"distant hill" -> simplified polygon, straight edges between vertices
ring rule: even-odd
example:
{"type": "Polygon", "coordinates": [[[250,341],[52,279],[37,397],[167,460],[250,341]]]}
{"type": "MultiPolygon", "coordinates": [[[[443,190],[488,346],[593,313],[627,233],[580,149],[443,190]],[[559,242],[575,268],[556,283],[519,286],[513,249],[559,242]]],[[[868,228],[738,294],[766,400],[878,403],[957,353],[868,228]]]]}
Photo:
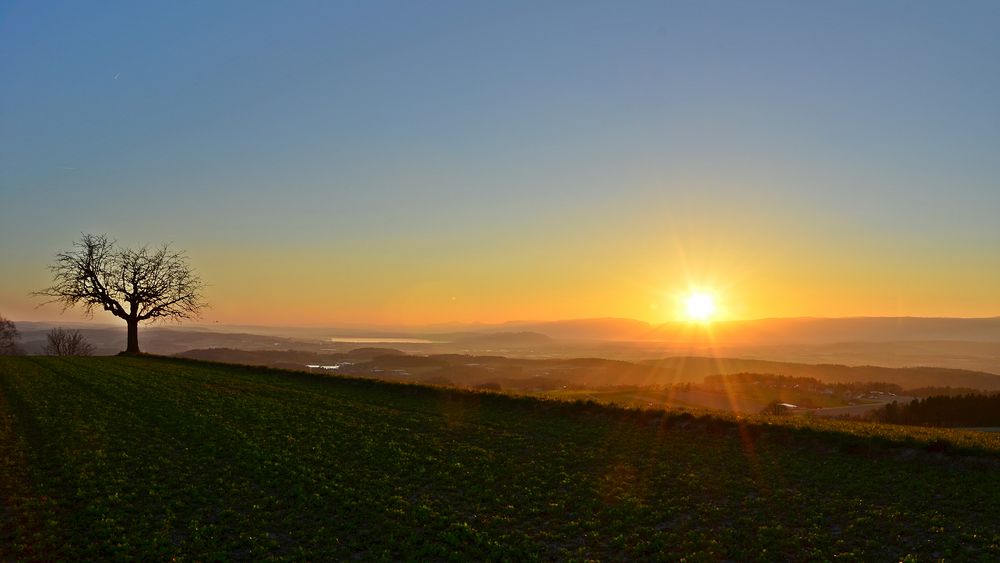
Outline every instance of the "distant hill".
{"type": "Polygon", "coordinates": [[[352,359],[358,359],[369,360],[377,357],[399,355],[405,355],[405,352],[394,348],[376,347],[363,347],[350,350],[342,354],[345,358],[352,359]]]}
{"type": "Polygon", "coordinates": [[[651,331],[651,325],[645,322],[624,318],[597,318],[593,319],[579,319],[542,322],[528,322],[516,321],[503,324],[502,328],[526,332],[537,332],[548,336],[554,339],[579,340],[629,340],[640,339],[651,331]]]}
{"type": "Polygon", "coordinates": [[[801,317],[712,322],[706,325],[684,322],[670,322],[654,324],[627,318],[600,318],[547,321],[513,321],[501,324],[469,326],[451,333],[410,328],[409,333],[445,336],[459,334],[487,334],[495,332],[536,332],[558,340],[698,342],[710,342],[730,344],[829,344],[846,342],[938,341],[1000,342],[1000,317],[974,318],[876,317],[818,318],[801,317]]]}
{"type": "Polygon", "coordinates": [[[642,339],[670,341],[711,341],[725,344],[780,345],[827,344],[849,342],[949,341],[1000,342],[1000,317],[982,318],[862,317],[856,318],[787,318],[718,322],[701,327],[687,323],[665,323],[652,328],[642,339]]]}
{"type": "Polygon", "coordinates": [[[906,389],[935,386],[966,387],[985,390],[1000,390],[1000,375],[970,370],[928,367],[893,368],[872,366],[852,366],[821,364],[803,364],[757,360],[698,357],[675,357],[666,359],[646,361],[640,363],[654,368],[657,380],[701,381],[705,376],[717,374],[758,373],[814,378],[829,383],[876,382],[894,383],[906,389]]]}
{"type": "MultiPolygon", "coordinates": [[[[432,332],[413,327],[395,332],[385,329],[378,334],[359,329],[357,333],[331,328],[272,329],[273,333],[255,332],[226,332],[226,327],[180,326],[140,328],[139,339],[144,352],[169,355],[193,349],[224,348],[248,350],[304,350],[319,354],[345,353],[362,346],[388,346],[407,354],[458,354],[521,356],[535,358],[601,357],[635,361],[667,357],[700,357],[747,358],[805,364],[877,365],[891,367],[934,366],[1000,374],[1000,318],[964,319],[905,318],[777,319],[713,323],[706,326],[688,323],[668,323],[655,326],[629,319],[605,318],[467,326],[451,332],[432,332]],[[358,340],[333,340],[331,334],[345,334],[358,340]],[[375,336],[387,338],[386,342],[375,341],[375,336]]],[[[96,354],[115,354],[124,348],[125,327],[66,323],[79,328],[96,347],[96,354]]],[[[47,331],[56,323],[18,323],[27,353],[41,353],[47,331]]]]}
{"type": "Polygon", "coordinates": [[[456,345],[491,346],[505,348],[515,348],[547,345],[553,343],[553,338],[547,335],[536,332],[523,331],[521,332],[504,332],[481,334],[472,334],[460,335],[449,343],[456,345]]]}
{"type": "Polygon", "coordinates": [[[308,365],[339,365],[336,373],[369,377],[422,381],[428,378],[445,378],[457,385],[471,386],[502,380],[506,386],[526,387],[526,383],[545,381],[549,384],[573,387],[616,386],[623,385],[656,386],[703,382],[706,376],[745,373],[767,374],[814,378],[826,383],[882,382],[895,384],[905,389],[925,387],[959,387],[991,391],[1000,389],[1000,375],[972,370],[927,367],[898,368],[781,362],[763,360],[703,357],[676,357],[636,362],[596,358],[529,359],[512,357],[457,354],[403,355],[399,350],[366,348],[344,353],[325,353],[290,351],[247,351],[227,349],[190,350],[177,355],[187,358],[276,367],[294,367],[296,361],[303,370],[308,365]]]}
{"type": "Polygon", "coordinates": [[[243,350],[228,348],[206,348],[189,350],[175,354],[178,357],[197,360],[247,365],[277,367],[290,367],[294,365],[300,368],[310,364],[321,365],[337,363],[346,359],[348,355],[342,354],[322,354],[314,352],[297,350],[243,350]]]}

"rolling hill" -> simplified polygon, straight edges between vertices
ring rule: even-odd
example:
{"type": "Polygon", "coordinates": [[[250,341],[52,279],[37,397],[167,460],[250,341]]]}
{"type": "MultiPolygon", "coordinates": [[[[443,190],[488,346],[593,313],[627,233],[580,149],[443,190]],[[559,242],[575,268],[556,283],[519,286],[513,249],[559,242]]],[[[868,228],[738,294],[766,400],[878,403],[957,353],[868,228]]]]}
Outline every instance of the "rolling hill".
{"type": "MultiPolygon", "coordinates": [[[[603,357],[635,361],[684,356],[732,357],[815,364],[875,365],[889,367],[931,366],[1000,373],[1000,318],[943,319],[874,317],[830,319],[771,319],[712,323],[709,328],[682,322],[656,325],[629,319],[585,319],[545,322],[516,322],[501,324],[382,328],[360,327],[297,327],[151,326],[140,331],[140,344],[145,352],[167,355],[198,348],[237,348],[247,350],[300,350],[318,353],[345,353],[363,341],[375,346],[389,346],[414,354],[483,354],[533,358],[603,357]]],[[[97,348],[97,354],[114,354],[124,348],[124,326],[76,325],[97,348]]],[[[39,353],[52,323],[19,323],[28,353],[39,353]]]]}
{"type": "Polygon", "coordinates": [[[614,409],[591,403],[566,403],[155,357],[0,358],[0,492],[5,509],[0,515],[0,560],[209,559],[334,560],[359,559],[482,560],[587,559],[804,560],[811,559],[902,560],[1000,558],[995,516],[1000,510],[1000,443],[997,436],[961,432],[771,419],[738,420],[679,413],[614,409]]]}
{"type": "Polygon", "coordinates": [[[880,382],[896,384],[906,389],[924,387],[957,387],[991,390],[1000,390],[1000,375],[981,371],[931,367],[892,368],[873,366],[849,366],[833,364],[812,364],[746,359],[685,356],[635,362],[597,358],[577,358],[535,359],[454,354],[409,355],[409,364],[399,357],[400,351],[383,349],[364,355],[357,352],[325,353],[294,351],[249,351],[229,349],[201,349],[182,352],[177,356],[195,359],[274,367],[296,367],[303,370],[307,365],[340,364],[337,373],[350,375],[384,377],[387,371],[407,367],[416,368],[394,378],[420,383],[425,377],[446,378],[455,385],[476,385],[502,379],[515,388],[517,382],[536,383],[541,376],[554,384],[577,387],[616,386],[664,386],[687,383],[700,383],[708,376],[721,374],[754,373],[814,378],[826,383],[880,382]]]}

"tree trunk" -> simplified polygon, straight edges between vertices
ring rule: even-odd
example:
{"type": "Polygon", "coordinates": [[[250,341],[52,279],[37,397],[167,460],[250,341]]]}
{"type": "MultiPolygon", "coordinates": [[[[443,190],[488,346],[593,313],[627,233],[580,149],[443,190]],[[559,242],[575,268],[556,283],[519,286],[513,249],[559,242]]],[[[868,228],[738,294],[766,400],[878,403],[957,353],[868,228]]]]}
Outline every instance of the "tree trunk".
{"type": "Polygon", "coordinates": [[[127,347],[125,351],[125,354],[135,355],[140,353],[138,342],[138,320],[131,319],[127,319],[127,347]]]}

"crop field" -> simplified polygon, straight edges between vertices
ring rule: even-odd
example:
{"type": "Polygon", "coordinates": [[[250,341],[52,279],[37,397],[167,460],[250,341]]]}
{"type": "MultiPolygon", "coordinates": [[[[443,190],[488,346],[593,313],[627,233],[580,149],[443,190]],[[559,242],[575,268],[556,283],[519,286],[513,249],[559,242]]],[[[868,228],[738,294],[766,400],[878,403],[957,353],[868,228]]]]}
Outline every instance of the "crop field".
{"type": "Polygon", "coordinates": [[[717,389],[689,386],[685,388],[669,388],[665,389],[636,387],[629,389],[603,388],[579,389],[564,389],[532,393],[538,397],[566,400],[582,399],[629,407],[641,407],[707,409],[746,413],[756,413],[761,411],[771,400],[796,404],[808,404],[814,407],[829,408],[845,405],[844,401],[817,393],[810,393],[784,389],[756,388],[749,386],[737,387],[729,389],[717,389]]]}
{"type": "Polygon", "coordinates": [[[580,402],[562,402],[161,358],[0,358],[0,494],[3,498],[0,560],[104,559],[483,560],[610,560],[664,558],[674,560],[1000,560],[1000,435],[790,419],[733,419],[674,412],[630,410],[580,402]]]}

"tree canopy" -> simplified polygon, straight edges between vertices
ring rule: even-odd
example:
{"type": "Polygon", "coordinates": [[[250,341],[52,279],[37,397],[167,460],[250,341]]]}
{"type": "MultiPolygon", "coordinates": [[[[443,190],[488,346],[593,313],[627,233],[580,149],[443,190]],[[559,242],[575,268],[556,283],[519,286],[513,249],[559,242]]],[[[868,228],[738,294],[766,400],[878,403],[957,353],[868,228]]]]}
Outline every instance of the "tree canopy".
{"type": "Polygon", "coordinates": [[[83,234],[71,250],[58,253],[51,268],[55,284],[35,294],[52,298],[49,302],[62,303],[64,310],[80,305],[86,314],[92,315],[95,310],[104,310],[126,321],[128,332],[126,353],[139,354],[137,330],[138,323],[163,319],[181,320],[195,318],[206,305],[201,294],[203,284],[191,268],[184,253],[172,250],[168,244],[153,248],[145,246],[135,249],[118,247],[116,242],[103,235],[83,234]]]}

